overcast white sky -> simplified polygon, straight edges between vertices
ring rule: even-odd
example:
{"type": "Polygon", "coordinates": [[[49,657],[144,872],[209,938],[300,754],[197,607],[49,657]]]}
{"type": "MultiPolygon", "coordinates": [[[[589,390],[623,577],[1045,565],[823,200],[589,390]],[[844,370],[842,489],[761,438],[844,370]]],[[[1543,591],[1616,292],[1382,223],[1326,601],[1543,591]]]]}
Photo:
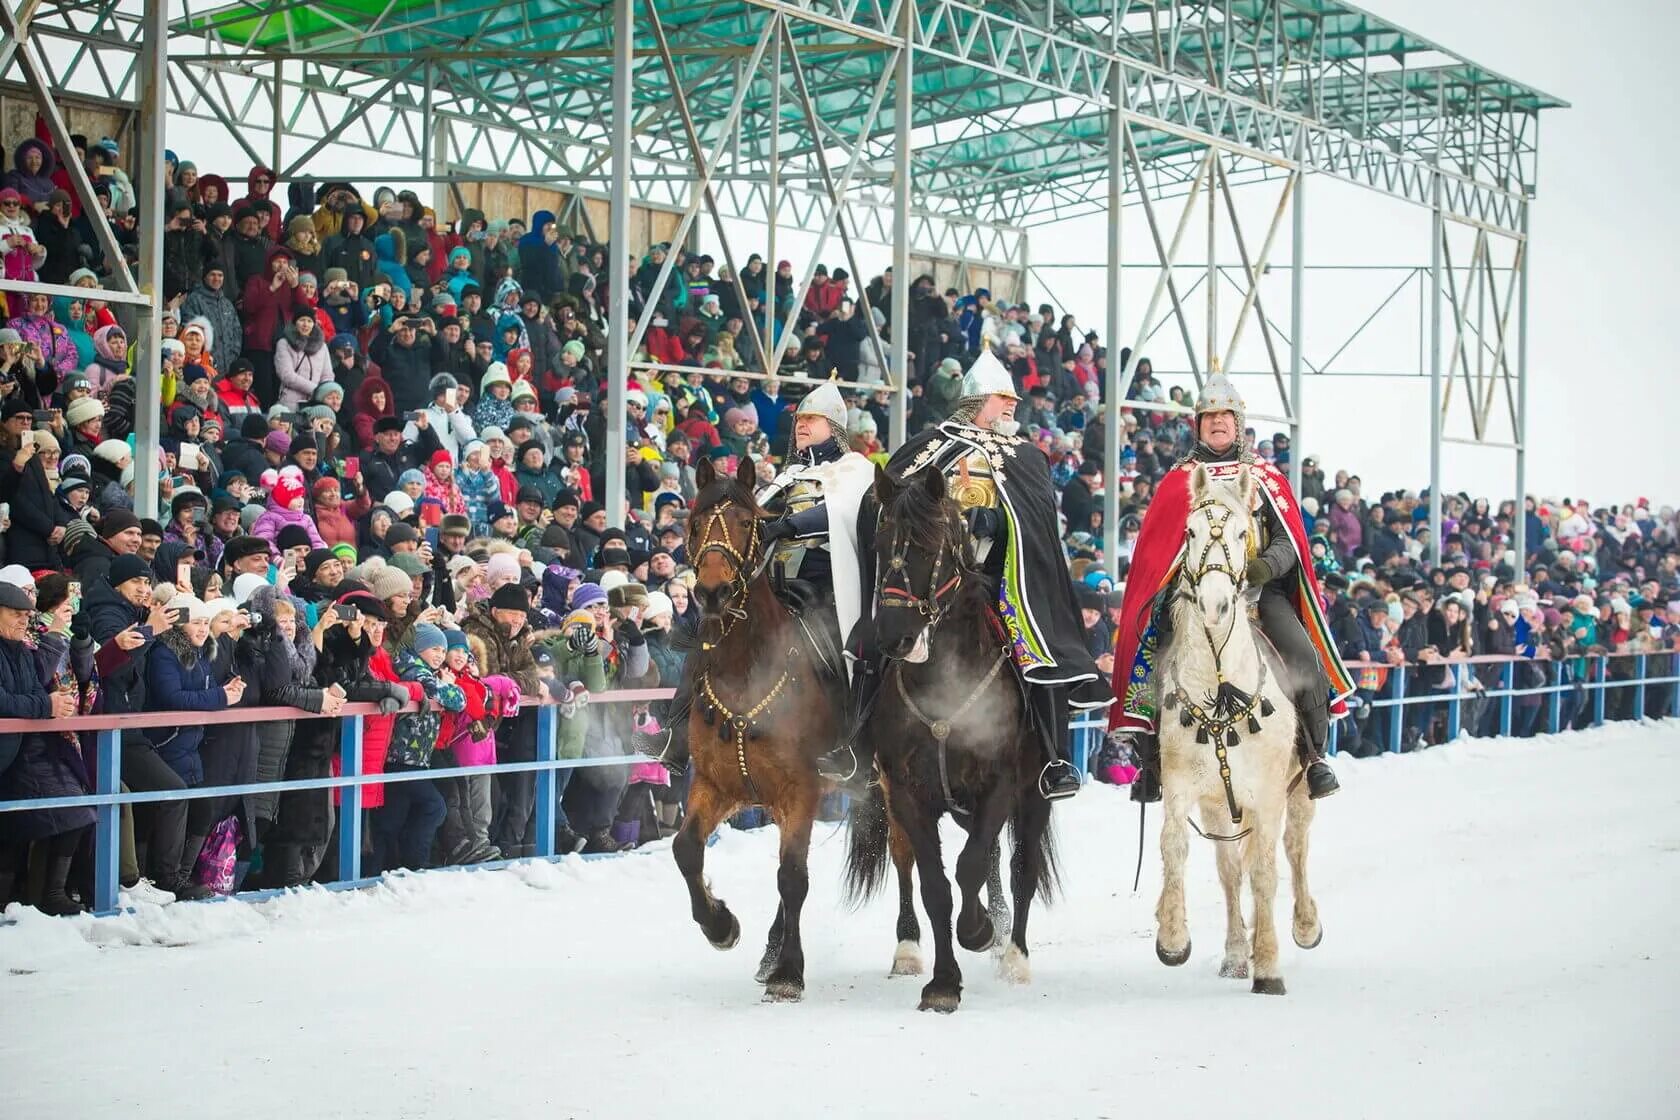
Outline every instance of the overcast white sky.
{"type": "MultiPolygon", "coordinates": [[[[1533,492],[1620,502],[1644,494],[1661,503],[1680,504],[1680,459],[1669,451],[1669,430],[1679,409],[1670,326],[1680,317],[1674,192],[1680,180],[1666,105],[1674,102],[1664,48],[1680,28],[1680,5],[1622,0],[1595,6],[1546,0],[1369,0],[1376,13],[1500,72],[1573,102],[1543,116],[1538,200],[1533,216],[1529,489],[1533,492]]],[[[1423,378],[1309,378],[1303,404],[1306,449],[1331,470],[1346,465],[1376,488],[1421,487],[1428,478],[1428,381],[1423,378]]],[[[1428,265],[1430,245],[1427,211],[1329,180],[1308,179],[1305,259],[1315,264],[1428,265]]],[[[1402,278],[1401,273],[1314,272],[1307,285],[1305,343],[1309,361],[1323,363],[1402,278]]],[[[1337,361],[1335,369],[1391,371],[1426,369],[1421,351],[1418,286],[1414,281],[1337,361]]],[[[1443,461],[1446,487],[1497,497],[1513,493],[1513,456],[1509,450],[1447,445],[1443,461]]],[[[1101,217],[1033,230],[1030,259],[1037,265],[1102,261],[1104,227],[1101,217]]],[[[168,143],[205,170],[242,171],[246,161],[214,124],[171,118],[168,143]]],[[[1101,272],[1045,269],[1042,279],[1084,324],[1105,329],[1101,272]]],[[[1256,252],[1280,189],[1274,182],[1239,190],[1250,252],[1256,252]]],[[[399,170],[377,154],[340,152],[319,173],[369,177],[399,170]]],[[[1170,323],[1143,349],[1163,371],[1187,366],[1170,323]]],[[[1154,261],[1140,210],[1126,209],[1126,261],[1154,261]]],[[[1149,297],[1152,274],[1129,272],[1124,292],[1129,336],[1149,297]]],[[[1288,327],[1288,274],[1278,270],[1261,287],[1270,317],[1288,327]]],[[[1239,380],[1256,414],[1282,411],[1269,377],[1239,380]]],[[[1265,351],[1251,322],[1230,367],[1261,370],[1265,351]]],[[[859,265],[866,276],[891,262],[887,247],[861,245],[859,265]]],[[[1448,434],[1469,435],[1462,383],[1457,388],[1448,434]]],[[[814,239],[784,232],[778,253],[799,260],[814,239]]],[[[1241,296],[1228,288],[1221,298],[1221,334],[1227,338],[1241,296]]],[[[1286,263],[1291,252],[1286,223],[1271,260],[1286,263]]],[[[1203,239],[1188,241],[1180,260],[1204,261],[1203,239]]],[[[1498,399],[1492,438],[1510,440],[1498,399]]],[[[845,260],[836,239],[822,255],[832,265],[845,260]]],[[[1462,269],[1471,245],[1466,233],[1454,246],[1462,269]]],[[[1235,263],[1235,248],[1224,234],[1219,259],[1235,263]]],[[[1163,222],[1176,222],[1179,202],[1162,203],[1163,222]]],[[[742,256],[761,245],[732,233],[742,256]]],[[[1203,296],[1197,292],[1194,331],[1199,340],[1203,296]]],[[[1047,292],[1037,282],[1029,293],[1035,305],[1047,292]]],[[[1501,247],[1494,263],[1509,263],[1509,247],[1501,247]]],[[[1282,425],[1256,420],[1264,434],[1282,425]]],[[[289,157],[305,145],[288,141],[289,157]]],[[[702,244],[713,241],[702,221],[702,244]]]]}
{"type": "MultiPolygon", "coordinates": [[[[1680,407],[1669,327],[1677,317],[1676,165],[1666,106],[1674,102],[1664,49],[1680,23],[1680,6],[1618,1],[1587,7],[1550,0],[1369,0],[1373,11],[1483,64],[1573,103],[1543,115],[1538,199],[1533,214],[1529,371],[1530,492],[1620,501],[1641,495],[1680,505],[1680,460],[1667,434],[1680,407]]],[[[1428,380],[1310,380],[1305,398],[1306,448],[1331,468],[1349,466],[1380,486],[1419,486],[1427,481],[1428,380]]],[[[1339,184],[1308,179],[1307,261],[1427,265],[1430,245],[1426,212],[1339,184]]],[[[1309,359],[1324,360],[1401,276],[1318,273],[1308,283],[1306,340],[1309,359]]],[[[1339,364],[1368,369],[1419,368],[1416,287],[1397,299],[1339,364]]],[[[1507,496],[1514,483],[1509,451],[1448,445],[1443,460],[1446,487],[1507,496]]],[[[1100,260],[1101,222],[1034,232],[1032,260],[1100,260]]],[[[1097,274],[1065,273],[1086,282],[1058,284],[1053,273],[1046,277],[1087,323],[1103,329],[1097,274]]],[[[1269,183],[1245,191],[1251,253],[1278,193],[1269,183]]],[[[1127,214],[1127,261],[1153,260],[1140,214],[1134,207],[1127,214]]],[[[1287,279],[1276,274],[1261,288],[1271,316],[1287,325],[1287,279]]],[[[1257,411],[1276,411],[1276,398],[1265,381],[1241,380],[1257,411]]],[[[1124,289],[1130,308],[1146,303],[1151,275],[1124,289]]],[[[1236,367],[1258,369],[1249,328],[1236,367]]],[[[1174,351],[1168,327],[1147,350],[1174,351]]],[[[1454,429],[1467,436],[1468,414],[1456,408],[1454,429]]],[[[1222,319],[1233,317],[1238,296],[1223,297],[1222,319]]],[[[1272,259],[1289,259],[1284,239],[1272,259]]]]}

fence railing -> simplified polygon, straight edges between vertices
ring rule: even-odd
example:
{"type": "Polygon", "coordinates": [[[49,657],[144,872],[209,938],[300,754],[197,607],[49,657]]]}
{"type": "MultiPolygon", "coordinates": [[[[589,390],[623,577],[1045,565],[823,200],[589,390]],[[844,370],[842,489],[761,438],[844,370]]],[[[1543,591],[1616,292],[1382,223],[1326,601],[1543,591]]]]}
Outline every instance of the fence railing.
{"type": "MultiPolygon", "coordinates": [[[[337,883],[361,883],[364,785],[535,771],[534,855],[547,858],[556,854],[557,817],[556,776],[560,770],[633,765],[652,760],[638,754],[570,759],[558,758],[559,719],[555,702],[546,698],[525,706],[536,706],[536,760],[370,774],[362,770],[363,719],[380,713],[376,704],[346,704],[335,717],[287,707],[236,708],[219,712],[160,712],[76,717],[49,721],[0,719],[0,734],[57,731],[91,733],[94,738],[94,793],[80,796],[0,801],[0,813],[86,806],[95,809],[93,910],[106,913],[117,908],[120,885],[120,810],[125,805],[323,789],[343,789],[339,813],[337,883]],[[122,792],[121,741],[122,732],[180,725],[184,716],[203,726],[288,720],[339,719],[338,776],[185,788],[179,790],[122,792]]],[[[613,690],[591,695],[591,704],[644,702],[671,698],[673,689],[613,690]]],[[[412,701],[401,710],[412,713],[417,707],[412,701]]]]}
{"type": "MultiPolygon", "coordinates": [[[[1383,750],[1396,754],[1408,749],[1407,731],[1426,733],[1438,708],[1444,712],[1444,742],[1466,733],[1508,735],[1562,731],[1586,711],[1592,727],[1606,722],[1607,696],[1621,689],[1633,692],[1628,719],[1680,714],[1674,685],[1680,684],[1680,654],[1667,652],[1644,654],[1588,654],[1553,660],[1504,655],[1486,655],[1427,663],[1348,662],[1356,677],[1365,669],[1387,672],[1379,688],[1357,692],[1349,707],[1367,709],[1366,729],[1374,727],[1383,750]],[[1446,688],[1419,690],[1420,670],[1444,667],[1446,688]],[[1520,688],[1515,684],[1519,669],[1539,669],[1545,683],[1520,688]],[[1481,707],[1474,727],[1465,728],[1464,712],[1472,703],[1481,707]],[[1417,714],[1423,726],[1406,722],[1408,709],[1417,714]],[[1499,667],[1489,683],[1478,670],[1499,667]]],[[[1099,716],[1078,718],[1071,726],[1074,764],[1086,772],[1103,744],[1107,719],[1099,716]]],[[[1332,723],[1327,750],[1333,755],[1348,747],[1349,720],[1332,723]]]]}
{"type": "MultiPolygon", "coordinates": [[[[632,765],[652,760],[638,754],[568,759],[558,758],[559,717],[554,703],[545,698],[537,707],[536,758],[532,761],[366,774],[362,770],[363,718],[380,713],[374,704],[346,704],[336,718],[281,706],[189,713],[195,723],[204,725],[339,718],[339,775],[165,791],[122,791],[121,732],[179,726],[184,713],[163,712],[79,717],[54,721],[0,720],[0,733],[75,731],[94,735],[94,792],[89,795],[0,802],[0,812],[91,806],[95,811],[94,911],[109,912],[118,906],[120,863],[120,812],[124,805],[335,788],[343,790],[339,816],[337,883],[361,884],[364,785],[526,772],[535,772],[534,855],[543,859],[556,855],[557,774],[562,770],[632,765]]],[[[1387,671],[1380,688],[1358,695],[1353,705],[1370,710],[1367,724],[1380,721],[1384,749],[1397,753],[1407,748],[1406,710],[1423,708],[1426,726],[1438,706],[1443,709],[1447,742],[1465,733],[1463,710],[1468,703],[1495,700],[1494,715],[1483,714],[1469,733],[1532,734],[1541,728],[1556,733],[1589,709],[1591,726],[1606,722],[1606,697],[1615,690],[1632,690],[1628,719],[1676,714],[1677,654],[1593,654],[1553,661],[1490,655],[1434,664],[1447,670],[1449,687],[1414,691],[1422,666],[1356,662],[1349,669],[1387,671]],[[1524,666],[1543,670],[1544,684],[1517,688],[1515,675],[1524,666]],[[1491,688],[1475,671],[1500,666],[1491,688]]],[[[1070,723],[1071,757],[1084,776],[1106,735],[1106,717],[1085,715],[1070,723]]],[[[672,689],[614,690],[592,696],[591,703],[638,703],[671,698],[672,689]]],[[[1332,725],[1329,751],[1345,748],[1346,720],[1332,725]]]]}

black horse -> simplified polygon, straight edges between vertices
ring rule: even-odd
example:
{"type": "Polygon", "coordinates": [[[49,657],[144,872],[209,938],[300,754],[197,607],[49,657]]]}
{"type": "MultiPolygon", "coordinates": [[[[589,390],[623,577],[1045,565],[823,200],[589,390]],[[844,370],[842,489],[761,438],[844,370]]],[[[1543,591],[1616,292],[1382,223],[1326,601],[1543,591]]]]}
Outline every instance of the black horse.
{"type": "Polygon", "coordinates": [[[952,1012],[959,1006],[962,983],[951,942],[953,898],[940,851],[939,820],[949,811],[969,833],[954,872],[963,897],[956,924],[957,940],[968,951],[985,951],[994,941],[993,917],[979,897],[995,859],[1000,831],[1009,822],[1014,840],[1010,874],[1015,920],[999,967],[1006,978],[1020,984],[1030,980],[1026,932],[1033,895],[1049,900],[1057,879],[1049,804],[1036,790],[1044,753],[1028,714],[1006,630],[995,605],[996,588],[973,568],[962,514],[935,469],[902,487],[878,468],[875,495],[880,510],[872,550],[876,568],[874,640],[887,668],[865,730],[875,744],[883,782],[852,810],[847,876],[854,895],[865,895],[882,881],[887,848],[881,798],[912,846],[935,939],[934,974],[923,990],[919,1009],[952,1012]]]}

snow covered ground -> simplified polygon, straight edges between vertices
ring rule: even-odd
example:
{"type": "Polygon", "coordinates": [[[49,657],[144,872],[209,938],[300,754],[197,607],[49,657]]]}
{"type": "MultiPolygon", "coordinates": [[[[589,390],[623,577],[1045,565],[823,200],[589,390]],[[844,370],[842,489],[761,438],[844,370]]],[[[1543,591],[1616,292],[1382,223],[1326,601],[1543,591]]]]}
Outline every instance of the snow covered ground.
{"type": "Polygon", "coordinates": [[[820,828],[806,913],[808,995],[802,1005],[763,1005],[751,978],[774,905],[774,834],[728,834],[707,853],[712,882],[749,930],[733,953],[714,952],[690,921],[685,893],[667,852],[483,873],[431,873],[357,893],[304,892],[258,905],[224,902],[61,923],[13,908],[19,924],[0,930],[0,1117],[328,1118],[815,1117],[1009,1115],[1040,1117],[1674,1117],[1680,1062],[1680,722],[1524,742],[1483,742],[1340,765],[1344,792],[1323,807],[1314,832],[1313,877],[1327,937],[1311,954],[1288,942],[1286,883],[1278,899],[1288,997],[1262,997],[1216,974],[1224,925],[1211,854],[1193,839],[1189,896],[1195,954],[1183,969],[1161,967],[1152,950],[1159,816],[1152,814],[1142,890],[1130,893],[1137,819],[1123,792],[1096,787],[1057,813],[1067,896],[1033,916],[1033,986],[1005,987],[986,957],[963,954],[965,1003],[952,1018],[915,1012],[920,980],[886,978],[893,951],[891,902],[848,913],[836,903],[843,834],[820,828]]]}

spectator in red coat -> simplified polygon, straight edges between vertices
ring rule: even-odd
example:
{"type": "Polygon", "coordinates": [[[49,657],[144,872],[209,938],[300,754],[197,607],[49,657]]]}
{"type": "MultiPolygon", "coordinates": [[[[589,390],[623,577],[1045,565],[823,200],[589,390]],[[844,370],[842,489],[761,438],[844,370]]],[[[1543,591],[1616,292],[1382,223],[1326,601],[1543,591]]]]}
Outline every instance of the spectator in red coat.
{"type": "Polygon", "coordinates": [[[266,255],[266,273],[249,278],[243,291],[242,312],[245,323],[245,357],[251,361],[254,372],[253,390],[263,402],[273,402],[278,396],[274,359],[275,341],[286,324],[291,310],[296,305],[299,273],[290,250],[277,244],[266,255]]]}

